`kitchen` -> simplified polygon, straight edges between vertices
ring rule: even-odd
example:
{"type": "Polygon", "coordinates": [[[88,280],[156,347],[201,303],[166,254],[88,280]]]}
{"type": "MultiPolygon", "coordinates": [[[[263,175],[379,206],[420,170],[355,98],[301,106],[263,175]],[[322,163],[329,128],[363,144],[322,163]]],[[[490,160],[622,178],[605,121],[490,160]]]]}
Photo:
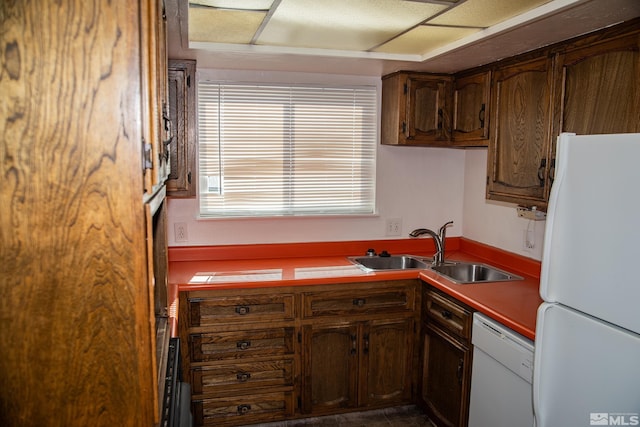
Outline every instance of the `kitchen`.
{"type": "MultiPolygon", "coordinates": [[[[542,259],[544,222],[536,222],[527,248],[523,243],[523,235],[529,226],[528,220],[517,217],[514,204],[485,201],[485,184],[487,153],[485,149],[456,150],[437,148],[414,148],[379,146],[377,172],[378,217],[354,220],[346,219],[313,219],[241,221],[195,220],[197,205],[193,200],[169,199],[168,206],[169,246],[265,244],[308,242],[370,240],[387,240],[386,223],[387,219],[401,219],[401,237],[407,236],[410,230],[421,227],[435,228],[450,220],[455,222],[448,235],[455,238],[460,236],[536,260],[542,259]],[[186,224],[185,241],[175,242],[175,223],[186,224]],[[396,192],[396,188],[407,188],[408,192],[396,192]],[[426,187],[419,183],[435,183],[426,187]]],[[[318,66],[309,61],[291,58],[297,67],[285,71],[317,72],[318,66]]],[[[12,62],[6,59],[6,75],[15,80],[20,77],[11,66],[12,62]]],[[[5,51],[5,58],[15,58],[14,53],[9,42],[5,51]]],[[[207,68],[207,61],[198,59],[198,69],[207,68]]],[[[334,62],[343,67],[344,61],[328,61],[325,65],[334,62]]],[[[338,68],[338,73],[349,74],[344,68],[338,68]]],[[[34,316],[38,307],[32,307],[29,312],[34,316]]],[[[13,325],[9,318],[5,318],[6,325],[13,325]]],[[[211,59],[211,63],[223,64],[216,59],[211,59]]],[[[19,115],[15,114],[11,123],[15,123],[19,115]]],[[[168,19],[169,33],[173,20],[168,19]]],[[[7,254],[2,261],[13,259],[7,254]]],[[[25,264],[35,269],[38,264],[25,264]]],[[[6,344],[15,343],[8,338],[6,344]]],[[[9,299],[10,304],[18,301],[9,299]]],[[[173,53],[170,44],[169,55],[173,53]]],[[[56,271],[48,265],[49,271],[56,271]]],[[[29,232],[21,228],[27,236],[29,232]]]]}

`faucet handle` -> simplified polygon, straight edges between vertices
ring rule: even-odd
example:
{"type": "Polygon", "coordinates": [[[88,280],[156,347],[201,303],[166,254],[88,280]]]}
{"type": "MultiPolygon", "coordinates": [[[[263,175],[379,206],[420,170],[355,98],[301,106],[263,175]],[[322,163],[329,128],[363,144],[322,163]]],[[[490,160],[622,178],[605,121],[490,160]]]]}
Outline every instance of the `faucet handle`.
{"type": "Polygon", "coordinates": [[[414,230],[408,235],[411,237],[418,237],[421,235],[426,233],[428,231],[424,228],[419,228],[414,230]]]}

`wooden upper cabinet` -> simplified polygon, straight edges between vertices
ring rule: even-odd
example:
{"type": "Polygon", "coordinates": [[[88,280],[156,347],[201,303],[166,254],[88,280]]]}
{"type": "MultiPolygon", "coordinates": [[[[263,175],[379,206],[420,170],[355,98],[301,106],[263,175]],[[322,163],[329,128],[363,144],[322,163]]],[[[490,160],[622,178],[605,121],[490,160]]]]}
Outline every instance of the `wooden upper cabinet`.
{"type": "Polygon", "coordinates": [[[490,105],[491,71],[486,71],[480,73],[457,78],[454,83],[453,108],[453,145],[460,146],[487,146],[489,137],[490,105]]]}
{"type": "Polygon", "coordinates": [[[196,197],[195,173],[197,136],[196,127],[196,84],[195,79],[196,61],[190,60],[169,60],[168,78],[169,92],[169,113],[173,136],[168,147],[171,170],[166,183],[168,196],[175,197],[196,197]]]}
{"type": "Polygon", "coordinates": [[[393,145],[449,146],[451,136],[452,76],[402,72],[383,77],[382,116],[381,128],[382,144],[393,145]]]}
{"type": "Polygon", "coordinates": [[[512,202],[530,206],[546,206],[546,199],[550,185],[548,175],[550,146],[552,69],[551,59],[546,56],[499,68],[495,71],[493,76],[492,117],[492,135],[489,146],[487,173],[487,198],[512,202]]]}
{"type": "Polygon", "coordinates": [[[150,144],[159,127],[156,88],[157,62],[162,62],[162,39],[156,39],[157,1],[66,0],[59,2],[3,1],[0,7],[0,43],[2,54],[0,77],[2,140],[1,229],[12,231],[0,233],[2,316],[0,386],[0,426],[159,426],[162,403],[158,395],[158,374],[164,378],[166,371],[156,369],[156,309],[150,275],[163,268],[151,254],[157,241],[149,242],[154,227],[165,228],[159,213],[163,186],[153,183],[155,209],[143,203],[147,173],[143,171],[142,140],[150,144]]]}
{"type": "Polygon", "coordinates": [[[554,123],[554,135],[564,132],[572,132],[578,134],[598,134],[640,132],[640,40],[637,32],[627,36],[597,43],[583,44],[569,47],[557,57],[558,87],[562,88],[555,100],[556,109],[559,113],[554,123]]]}
{"type": "Polygon", "coordinates": [[[149,17],[148,25],[143,28],[142,35],[142,41],[149,47],[141,53],[143,73],[146,77],[143,83],[143,94],[145,114],[150,118],[149,122],[143,124],[143,163],[145,195],[150,198],[164,185],[169,173],[169,155],[167,147],[171,137],[171,129],[168,106],[167,62],[167,45],[166,14],[164,0],[152,0],[142,13],[145,17],[149,17]]]}

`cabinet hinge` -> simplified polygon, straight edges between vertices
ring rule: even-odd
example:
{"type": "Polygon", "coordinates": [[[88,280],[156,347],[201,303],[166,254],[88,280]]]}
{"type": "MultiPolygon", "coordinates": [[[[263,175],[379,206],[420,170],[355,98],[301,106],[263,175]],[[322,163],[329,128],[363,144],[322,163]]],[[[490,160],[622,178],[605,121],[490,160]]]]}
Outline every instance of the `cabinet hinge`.
{"type": "Polygon", "coordinates": [[[408,92],[408,85],[405,83],[403,87],[404,94],[406,95],[408,92]]]}
{"type": "Polygon", "coordinates": [[[146,143],[146,142],[144,138],[142,138],[142,154],[143,170],[150,169],[152,169],[152,148],[151,144],[146,143]]]}
{"type": "Polygon", "coordinates": [[[190,170],[187,175],[187,180],[190,185],[192,181],[192,175],[190,170]]]}
{"type": "Polygon", "coordinates": [[[191,87],[191,75],[188,75],[186,79],[186,81],[187,87],[191,87]]]}
{"type": "Polygon", "coordinates": [[[406,134],[406,122],[403,122],[402,125],[402,133],[406,134]]]}

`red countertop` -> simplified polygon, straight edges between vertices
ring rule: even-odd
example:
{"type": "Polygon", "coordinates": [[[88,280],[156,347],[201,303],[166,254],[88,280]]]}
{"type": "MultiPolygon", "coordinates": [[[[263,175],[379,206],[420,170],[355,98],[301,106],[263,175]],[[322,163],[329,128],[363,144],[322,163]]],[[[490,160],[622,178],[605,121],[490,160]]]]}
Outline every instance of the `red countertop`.
{"type": "MultiPolygon", "coordinates": [[[[434,253],[432,239],[409,239],[369,241],[261,245],[190,247],[169,247],[169,284],[173,298],[177,297],[178,291],[261,288],[288,286],[305,286],[336,283],[363,282],[419,278],[530,339],[534,339],[535,331],[536,311],[542,301],[538,293],[540,266],[538,261],[527,258],[463,238],[451,238],[446,241],[447,259],[454,260],[482,262],[522,276],[525,280],[476,284],[457,284],[430,270],[416,270],[373,272],[366,272],[350,262],[346,257],[363,255],[369,247],[379,251],[386,250],[393,254],[409,254],[428,257],[434,253]]],[[[172,303],[172,313],[177,313],[176,299],[172,303]]]]}

